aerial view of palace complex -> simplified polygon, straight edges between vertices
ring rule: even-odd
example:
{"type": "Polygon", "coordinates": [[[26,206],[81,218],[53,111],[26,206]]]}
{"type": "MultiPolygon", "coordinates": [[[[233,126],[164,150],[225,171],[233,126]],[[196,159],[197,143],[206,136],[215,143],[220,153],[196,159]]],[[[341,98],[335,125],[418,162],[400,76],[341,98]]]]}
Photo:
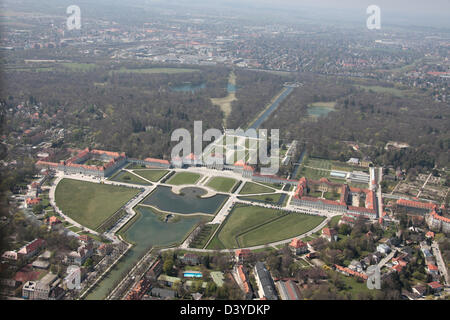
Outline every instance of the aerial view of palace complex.
{"type": "Polygon", "coordinates": [[[12,300],[449,300],[450,228],[450,106],[448,100],[450,72],[450,25],[440,15],[411,26],[387,19],[381,30],[366,27],[367,16],[353,16],[350,8],[342,25],[324,11],[303,15],[293,3],[267,4],[203,1],[136,1],[136,7],[110,0],[79,4],[81,25],[71,25],[67,1],[43,0],[41,7],[30,0],[5,0],[0,6],[1,123],[0,176],[0,298],[12,300]],[[173,137],[178,128],[189,135],[190,152],[173,154],[180,140],[173,137]],[[196,124],[201,122],[203,141],[197,144],[196,124]],[[209,129],[217,129],[222,135],[207,140],[209,129]],[[277,173],[266,174],[274,163],[277,173]],[[270,163],[260,161],[265,153],[270,163]]]}

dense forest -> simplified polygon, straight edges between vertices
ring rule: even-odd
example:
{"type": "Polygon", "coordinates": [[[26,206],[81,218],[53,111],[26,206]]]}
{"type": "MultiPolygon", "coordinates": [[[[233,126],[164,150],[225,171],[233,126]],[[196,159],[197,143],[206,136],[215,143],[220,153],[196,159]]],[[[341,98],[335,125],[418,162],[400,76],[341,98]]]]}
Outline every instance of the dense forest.
{"type": "Polygon", "coordinates": [[[436,165],[440,167],[448,166],[450,159],[450,107],[448,103],[436,102],[418,93],[399,96],[359,89],[346,81],[331,77],[326,78],[322,77],[303,75],[301,80],[304,86],[296,89],[282,104],[279,108],[263,126],[270,128],[279,128],[281,136],[287,139],[297,139],[307,142],[307,148],[312,156],[343,160],[347,160],[351,156],[359,156],[360,154],[353,152],[344,141],[352,141],[366,147],[365,154],[369,156],[375,163],[387,165],[399,166],[405,169],[416,168],[432,168],[436,165]],[[315,120],[308,118],[308,105],[315,102],[330,102],[336,101],[335,110],[315,120]],[[411,147],[406,149],[396,150],[385,150],[386,143],[390,141],[407,142],[411,147]]]}
{"type": "Polygon", "coordinates": [[[236,85],[238,89],[236,93],[237,101],[233,102],[232,107],[232,111],[227,120],[227,127],[235,129],[239,127],[243,128],[258,115],[281,90],[284,82],[290,80],[288,78],[264,72],[259,72],[244,70],[236,70],[237,80],[236,85]]]}
{"type": "MultiPolygon", "coordinates": [[[[7,118],[7,133],[38,125],[44,130],[57,127],[66,129],[64,144],[71,147],[93,147],[125,152],[132,157],[155,157],[168,158],[171,150],[170,134],[177,128],[192,130],[194,121],[199,120],[203,121],[203,130],[210,128],[222,128],[223,113],[218,106],[212,104],[211,98],[220,98],[227,95],[229,69],[220,67],[209,68],[197,67],[191,72],[169,74],[145,72],[142,65],[125,64],[106,67],[100,64],[92,67],[83,65],[74,71],[63,65],[43,71],[32,72],[20,70],[10,71],[3,75],[4,84],[0,95],[6,103],[7,110],[21,104],[34,108],[41,115],[38,123],[19,113],[7,118]],[[186,91],[174,91],[173,87],[186,86],[201,87],[194,92],[186,91]]],[[[238,126],[244,126],[259,112],[282,87],[282,77],[262,72],[237,71],[237,100],[228,122],[238,126]]],[[[25,142],[35,144],[34,140],[26,137],[25,142]]]]}

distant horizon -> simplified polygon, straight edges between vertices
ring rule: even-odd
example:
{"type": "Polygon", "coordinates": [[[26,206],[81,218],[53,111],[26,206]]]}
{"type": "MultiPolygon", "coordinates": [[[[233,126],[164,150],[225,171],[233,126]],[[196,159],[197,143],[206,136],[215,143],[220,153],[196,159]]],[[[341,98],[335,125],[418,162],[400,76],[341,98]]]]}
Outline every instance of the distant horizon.
{"type": "MultiPolygon", "coordinates": [[[[98,8],[110,5],[107,11],[120,15],[124,15],[123,7],[135,10],[142,8],[146,12],[158,14],[160,10],[171,10],[194,14],[207,14],[213,12],[223,15],[240,15],[254,19],[259,18],[265,23],[268,17],[273,17],[272,24],[282,20],[287,23],[303,22],[307,21],[317,23],[342,25],[353,24],[360,24],[363,28],[369,15],[365,11],[369,5],[378,5],[381,10],[381,25],[390,26],[413,27],[426,27],[450,29],[450,0],[435,0],[425,3],[420,0],[344,0],[337,1],[333,0],[97,0],[93,3],[89,0],[76,0],[76,4],[80,6],[92,6],[98,8]]],[[[51,11],[58,8],[74,4],[72,0],[41,0],[38,11],[51,11]]],[[[37,5],[34,0],[5,0],[0,4],[8,9],[26,6],[35,10],[37,5]]]]}

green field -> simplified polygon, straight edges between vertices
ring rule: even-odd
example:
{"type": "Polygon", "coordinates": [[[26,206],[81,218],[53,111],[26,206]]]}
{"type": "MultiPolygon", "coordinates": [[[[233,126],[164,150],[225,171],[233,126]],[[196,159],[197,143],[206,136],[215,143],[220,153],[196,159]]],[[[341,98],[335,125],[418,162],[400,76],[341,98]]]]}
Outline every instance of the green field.
{"type": "Polygon", "coordinates": [[[321,223],[324,219],[324,217],[295,213],[291,213],[246,233],[236,238],[237,239],[241,247],[246,247],[259,245],[273,242],[290,238],[307,232],[311,230],[321,223]]]}
{"type": "Polygon", "coordinates": [[[196,184],[202,176],[199,174],[188,172],[180,172],[178,173],[177,173],[169,179],[166,183],[168,184],[175,185],[179,185],[196,184]]]}
{"type": "Polygon", "coordinates": [[[324,217],[313,216],[295,213],[296,214],[288,214],[280,210],[252,206],[236,205],[219,231],[208,246],[209,249],[234,248],[261,245],[282,240],[302,234],[314,228],[323,221],[324,217]]]}
{"type": "Polygon", "coordinates": [[[120,171],[109,179],[109,180],[127,183],[145,185],[151,185],[150,183],[129,172],[125,171],[120,171]]]}
{"type": "Polygon", "coordinates": [[[167,74],[188,73],[194,72],[198,72],[200,70],[196,69],[178,68],[152,68],[132,69],[128,69],[123,67],[119,69],[111,72],[128,73],[132,73],[151,74],[162,73],[167,74]]]}
{"type": "Polygon", "coordinates": [[[400,97],[413,94],[415,92],[412,90],[403,90],[393,87],[372,86],[370,86],[358,85],[358,89],[363,89],[367,91],[372,91],[378,93],[384,93],[391,94],[395,96],[400,96],[400,97]]]}
{"type": "Polygon", "coordinates": [[[273,193],[274,190],[271,188],[267,187],[254,183],[250,182],[246,182],[246,183],[242,189],[241,190],[239,194],[243,195],[248,194],[267,193],[273,193]]]}
{"type": "Polygon", "coordinates": [[[97,65],[92,63],[79,63],[70,62],[66,63],[62,63],[59,65],[72,71],[88,71],[92,70],[97,67],[97,65]]]}
{"type": "Polygon", "coordinates": [[[238,197],[238,198],[243,200],[252,201],[252,200],[266,202],[273,203],[277,203],[279,202],[282,195],[282,193],[277,193],[275,194],[269,194],[250,196],[246,196],[238,197]]]}
{"type": "Polygon", "coordinates": [[[169,171],[167,170],[163,170],[145,169],[141,169],[143,170],[136,169],[138,170],[133,170],[134,173],[148,180],[155,182],[159,181],[160,179],[166,175],[169,171]]]}
{"type": "Polygon", "coordinates": [[[62,179],[58,185],[55,192],[56,204],[65,214],[79,223],[91,229],[95,229],[99,226],[139,192],[139,190],[125,187],[86,182],[68,179],[62,179]]]}
{"type": "Polygon", "coordinates": [[[214,177],[210,179],[206,185],[219,192],[230,192],[233,188],[237,181],[237,180],[231,178],[219,177],[214,177]]]}

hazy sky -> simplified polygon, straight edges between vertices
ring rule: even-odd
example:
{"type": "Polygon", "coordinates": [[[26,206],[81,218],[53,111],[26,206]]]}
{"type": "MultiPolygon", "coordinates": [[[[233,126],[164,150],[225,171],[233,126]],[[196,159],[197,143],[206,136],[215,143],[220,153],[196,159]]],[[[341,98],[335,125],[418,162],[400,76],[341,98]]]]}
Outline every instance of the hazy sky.
{"type": "Polygon", "coordinates": [[[292,15],[306,14],[312,18],[327,20],[354,22],[362,21],[364,24],[367,17],[366,10],[369,5],[376,5],[380,7],[382,23],[393,25],[407,25],[426,26],[445,27],[450,28],[450,0],[147,0],[148,3],[162,3],[171,4],[182,3],[187,6],[197,4],[203,4],[207,7],[219,6],[232,8],[247,7],[265,8],[270,7],[274,8],[274,15],[278,14],[275,9],[283,9],[286,13],[286,9],[292,9],[292,15]]]}

